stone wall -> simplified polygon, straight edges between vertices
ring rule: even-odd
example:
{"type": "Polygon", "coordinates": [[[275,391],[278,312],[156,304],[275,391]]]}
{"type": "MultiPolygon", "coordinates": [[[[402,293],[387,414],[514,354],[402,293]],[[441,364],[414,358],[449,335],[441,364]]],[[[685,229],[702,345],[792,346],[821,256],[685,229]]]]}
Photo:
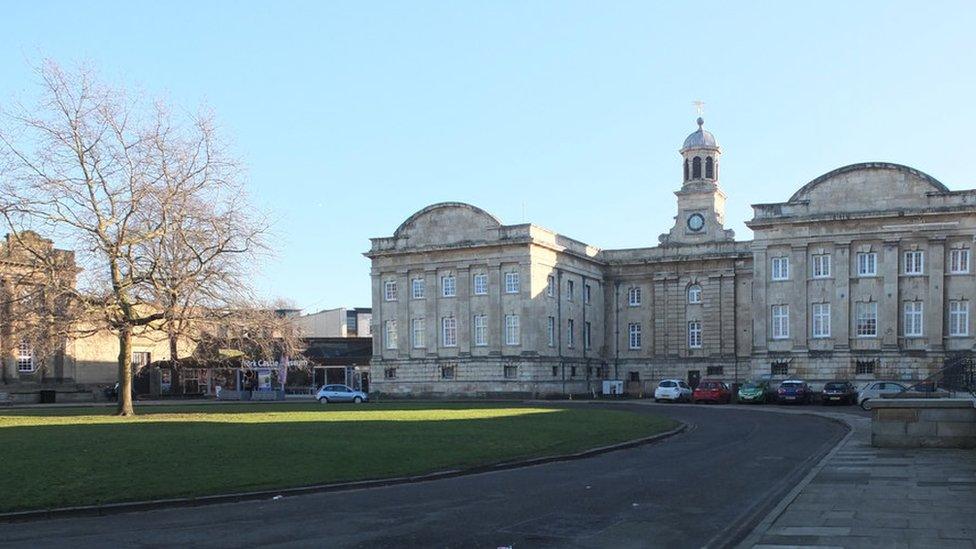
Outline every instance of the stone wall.
{"type": "Polygon", "coordinates": [[[871,443],[876,447],[893,447],[976,448],[976,410],[973,399],[924,399],[885,399],[874,402],[873,407],[871,443]]]}

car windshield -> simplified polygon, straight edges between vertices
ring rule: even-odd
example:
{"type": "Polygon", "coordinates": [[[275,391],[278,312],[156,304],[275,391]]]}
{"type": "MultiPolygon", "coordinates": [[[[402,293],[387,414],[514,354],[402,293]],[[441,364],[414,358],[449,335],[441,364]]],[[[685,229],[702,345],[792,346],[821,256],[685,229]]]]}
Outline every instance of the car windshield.
{"type": "Polygon", "coordinates": [[[703,382],[699,384],[698,388],[701,389],[717,389],[719,388],[719,384],[715,382],[703,382]]]}
{"type": "Polygon", "coordinates": [[[828,383],[825,385],[825,389],[838,390],[842,390],[846,388],[846,384],[844,383],[839,382],[836,382],[832,383],[828,383]]]}
{"type": "Polygon", "coordinates": [[[668,388],[672,388],[675,387],[675,383],[672,381],[665,381],[661,382],[660,387],[668,388]]]}
{"type": "Polygon", "coordinates": [[[786,381],[781,384],[781,386],[786,387],[792,387],[794,388],[802,386],[802,382],[792,381],[786,381]]]}
{"type": "Polygon", "coordinates": [[[751,382],[747,382],[741,387],[744,389],[749,390],[756,389],[760,389],[761,387],[762,386],[757,383],[751,382]]]}

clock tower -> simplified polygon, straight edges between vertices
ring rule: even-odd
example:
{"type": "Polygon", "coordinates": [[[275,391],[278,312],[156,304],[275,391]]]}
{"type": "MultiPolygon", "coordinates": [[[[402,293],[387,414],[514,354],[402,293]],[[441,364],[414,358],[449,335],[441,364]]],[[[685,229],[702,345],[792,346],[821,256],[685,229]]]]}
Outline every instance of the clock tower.
{"type": "Polygon", "coordinates": [[[680,151],[683,161],[683,184],[680,190],[676,191],[678,210],[674,226],[669,233],[660,235],[659,240],[662,245],[679,245],[734,240],[734,231],[724,228],[726,195],[719,186],[719,170],[721,150],[713,134],[703,129],[704,121],[700,116],[697,120],[698,129],[686,138],[680,151]]]}

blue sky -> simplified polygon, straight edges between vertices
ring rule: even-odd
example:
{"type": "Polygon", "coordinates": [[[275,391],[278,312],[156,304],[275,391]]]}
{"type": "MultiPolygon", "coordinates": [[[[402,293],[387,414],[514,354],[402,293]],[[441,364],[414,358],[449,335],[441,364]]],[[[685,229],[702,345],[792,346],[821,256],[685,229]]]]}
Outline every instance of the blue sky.
{"type": "Polygon", "coordinates": [[[706,125],[723,145],[722,185],[729,196],[727,220],[740,239],[752,238],[745,226],[753,203],[784,201],[802,184],[833,168],[860,161],[891,161],[916,167],[955,189],[976,187],[971,174],[976,86],[975,2],[439,2],[92,2],[80,11],[74,2],[9,2],[0,24],[0,101],[30,94],[35,82],[29,66],[47,56],[64,63],[93,61],[108,79],[143,88],[191,109],[203,102],[212,107],[248,168],[255,202],[273,212],[277,253],[256,283],[266,296],[287,298],[310,311],[328,307],[369,305],[369,237],[388,236],[406,217],[429,203],[450,200],[473,202],[509,223],[530,221],[603,248],[651,246],[672,225],[681,173],[678,147],[695,126],[692,100],[704,100],[706,125]]]}

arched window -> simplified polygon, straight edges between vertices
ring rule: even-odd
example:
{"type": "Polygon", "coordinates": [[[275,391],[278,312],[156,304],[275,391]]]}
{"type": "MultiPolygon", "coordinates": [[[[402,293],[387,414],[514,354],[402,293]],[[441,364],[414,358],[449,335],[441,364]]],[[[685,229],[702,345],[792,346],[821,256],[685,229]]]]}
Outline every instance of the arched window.
{"type": "Polygon", "coordinates": [[[689,164],[687,159],[685,159],[684,164],[684,181],[688,181],[689,179],[689,164]]]}
{"type": "Polygon", "coordinates": [[[700,179],[702,176],[702,166],[701,157],[696,156],[693,160],[692,169],[693,174],[692,175],[693,179],[700,179]]]}
{"type": "Polygon", "coordinates": [[[710,157],[706,157],[705,164],[705,177],[708,179],[714,179],[714,165],[713,158],[709,156],[710,157]]]}
{"type": "Polygon", "coordinates": [[[694,284],[688,287],[688,302],[695,304],[702,302],[702,290],[701,286],[697,284],[694,284]]]}
{"type": "Polygon", "coordinates": [[[636,286],[630,288],[628,294],[628,305],[634,307],[641,305],[641,288],[636,286]]]}

